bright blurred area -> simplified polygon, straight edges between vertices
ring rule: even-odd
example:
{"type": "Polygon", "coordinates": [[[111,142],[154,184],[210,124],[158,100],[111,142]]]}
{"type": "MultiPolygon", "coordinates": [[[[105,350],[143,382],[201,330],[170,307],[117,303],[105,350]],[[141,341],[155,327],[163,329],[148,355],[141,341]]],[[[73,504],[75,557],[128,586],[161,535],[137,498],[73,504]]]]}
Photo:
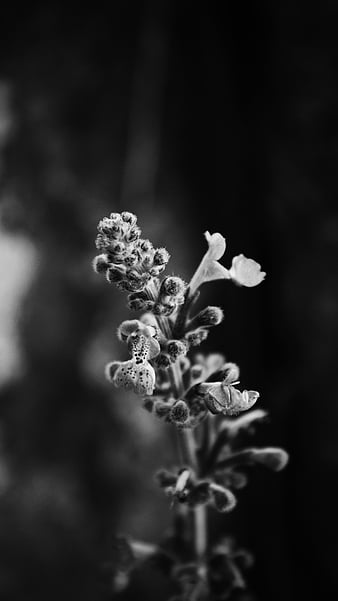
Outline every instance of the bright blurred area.
{"type": "MultiPolygon", "coordinates": [[[[258,289],[244,290],[219,282],[204,287],[201,302],[223,306],[226,320],[208,339],[205,350],[218,350],[241,365],[243,386],[261,391],[261,406],[270,413],[270,421],[258,433],[255,443],[286,447],[292,461],[284,474],[255,473],[231,517],[211,518],[212,529],[233,533],[257,558],[248,580],[258,601],[333,598],[338,591],[335,561],[338,550],[337,522],[338,424],[336,365],[338,346],[338,300],[337,123],[338,89],[336,35],[338,9],[332,4],[282,2],[243,6],[149,0],[136,3],[129,1],[72,10],[69,5],[37,2],[21,7],[6,5],[0,28],[0,596],[2,601],[111,600],[110,578],[100,569],[110,555],[112,535],[120,532],[148,542],[158,541],[172,520],[167,500],[155,486],[152,475],[158,467],[175,463],[175,440],[171,429],[144,411],[135,397],[112,389],[103,377],[106,361],[126,358],[126,350],[115,336],[118,323],[130,316],[123,294],[92,271],[97,220],[113,211],[134,211],[145,236],[172,254],[168,270],[188,281],[205,250],[204,230],[219,231],[227,238],[226,266],[240,252],[259,261],[269,276],[258,289]]],[[[131,587],[115,598],[165,601],[173,592],[164,578],[156,573],[137,573],[131,587]]]]}

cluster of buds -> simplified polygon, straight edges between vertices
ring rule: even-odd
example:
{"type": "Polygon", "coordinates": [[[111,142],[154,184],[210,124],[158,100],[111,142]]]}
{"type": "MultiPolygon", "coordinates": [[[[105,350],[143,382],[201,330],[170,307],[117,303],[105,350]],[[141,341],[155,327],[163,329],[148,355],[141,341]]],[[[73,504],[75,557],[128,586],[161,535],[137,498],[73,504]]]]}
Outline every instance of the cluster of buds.
{"type": "Polygon", "coordinates": [[[149,240],[141,238],[141,230],[137,225],[137,218],[133,213],[127,212],[111,213],[109,217],[103,218],[98,225],[98,234],[96,238],[96,247],[102,253],[95,257],[93,264],[94,270],[98,273],[104,273],[109,283],[115,283],[121,289],[131,293],[143,291],[146,286],[163,272],[170,258],[169,254],[165,248],[159,248],[155,249],[149,240]]]}

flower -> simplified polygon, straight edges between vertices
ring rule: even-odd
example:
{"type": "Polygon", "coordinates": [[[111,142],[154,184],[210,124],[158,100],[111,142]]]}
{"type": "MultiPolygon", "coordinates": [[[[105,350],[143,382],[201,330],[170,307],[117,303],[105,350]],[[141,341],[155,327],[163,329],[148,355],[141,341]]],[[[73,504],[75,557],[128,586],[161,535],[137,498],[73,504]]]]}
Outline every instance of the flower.
{"type": "Polygon", "coordinates": [[[247,258],[242,254],[233,258],[232,265],[229,270],[219,263],[219,259],[221,259],[225,252],[226,246],[225,238],[219,233],[215,233],[211,234],[206,230],[205,235],[208,245],[208,249],[196,271],[189,285],[190,295],[194,294],[201,284],[210,281],[222,279],[230,279],[241,286],[252,287],[257,285],[262,282],[267,273],[261,271],[261,267],[256,261],[247,258]]]}
{"type": "Polygon", "coordinates": [[[155,387],[155,382],[156,378],[154,369],[148,361],[144,361],[139,363],[134,359],[121,362],[116,361],[109,363],[106,367],[106,377],[117,387],[122,387],[127,390],[131,390],[137,394],[144,395],[152,395],[155,387]]]}
{"type": "Polygon", "coordinates": [[[132,356],[132,359],[122,362],[116,361],[109,363],[106,367],[106,378],[117,387],[122,387],[128,390],[133,390],[136,394],[147,395],[152,395],[155,387],[155,371],[149,361],[157,356],[160,352],[160,345],[155,336],[157,332],[154,326],[145,324],[140,321],[135,319],[122,322],[118,329],[118,336],[121,340],[126,341],[132,356]]]}
{"type": "Polygon", "coordinates": [[[261,271],[261,267],[259,263],[251,259],[246,258],[243,254],[241,254],[233,258],[232,262],[232,266],[229,272],[232,280],[236,283],[243,286],[249,287],[253,287],[259,284],[265,279],[266,273],[261,271]]]}
{"type": "Polygon", "coordinates": [[[218,262],[225,252],[226,244],[225,238],[219,233],[215,233],[211,235],[207,230],[204,234],[208,244],[208,250],[204,256],[191,281],[189,286],[190,290],[190,294],[193,294],[199,287],[202,283],[219,279],[230,279],[230,272],[218,262]]]}
{"type": "Polygon", "coordinates": [[[256,391],[249,391],[245,390],[242,392],[237,389],[232,385],[228,385],[224,382],[208,382],[199,384],[199,392],[204,395],[204,400],[210,412],[214,414],[222,413],[225,415],[235,415],[243,411],[250,409],[255,403],[259,397],[259,393],[256,391]]]}

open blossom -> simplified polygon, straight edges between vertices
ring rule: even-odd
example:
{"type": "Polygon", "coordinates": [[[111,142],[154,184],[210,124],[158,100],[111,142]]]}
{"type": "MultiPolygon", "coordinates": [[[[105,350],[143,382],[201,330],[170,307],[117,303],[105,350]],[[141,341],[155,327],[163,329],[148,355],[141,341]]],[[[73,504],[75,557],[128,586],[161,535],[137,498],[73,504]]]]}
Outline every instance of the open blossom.
{"type": "Polygon", "coordinates": [[[243,253],[233,258],[232,265],[230,270],[224,267],[219,261],[223,256],[225,252],[226,246],[225,238],[219,233],[210,234],[207,230],[205,236],[208,244],[208,248],[190,283],[190,294],[194,293],[202,283],[222,279],[230,279],[241,286],[251,287],[255,286],[262,282],[267,273],[261,271],[261,267],[255,260],[246,258],[243,253]]]}
{"type": "Polygon", "coordinates": [[[155,337],[156,330],[153,326],[144,324],[138,320],[129,320],[122,323],[118,330],[119,338],[127,342],[132,358],[126,361],[116,361],[109,363],[106,367],[106,377],[117,387],[122,387],[128,390],[133,390],[135,393],[143,395],[152,395],[154,390],[156,378],[154,369],[149,361],[158,355],[160,351],[160,346],[155,337]]]}
{"type": "Polygon", "coordinates": [[[229,272],[232,280],[238,284],[248,287],[253,287],[259,284],[265,279],[266,273],[261,271],[261,267],[259,263],[251,259],[246,258],[243,254],[241,254],[233,258],[232,262],[232,266],[229,272]]]}
{"type": "Polygon", "coordinates": [[[210,412],[214,414],[222,413],[225,415],[235,415],[243,411],[250,409],[256,402],[259,397],[259,393],[256,391],[240,391],[232,385],[227,385],[224,380],[223,382],[207,382],[199,385],[199,392],[204,395],[204,400],[210,412]]]}

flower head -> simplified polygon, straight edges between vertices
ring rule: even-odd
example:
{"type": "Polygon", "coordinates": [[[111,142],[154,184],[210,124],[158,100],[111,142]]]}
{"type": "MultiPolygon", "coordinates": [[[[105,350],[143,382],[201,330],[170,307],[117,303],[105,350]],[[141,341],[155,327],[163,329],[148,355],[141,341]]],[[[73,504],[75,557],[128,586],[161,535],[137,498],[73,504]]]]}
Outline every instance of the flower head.
{"type": "Polygon", "coordinates": [[[255,286],[262,282],[265,277],[266,273],[261,271],[261,266],[255,261],[251,259],[247,259],[243,254],[234,257],[230,271],[218,262],[223,257],[226,247],[226,242],[224,237],[219,233],[215,233],[211,234],[207,231],[205,235],[208,245],[208,249],[196,271],[190,283],[190,295],[194,294],[201,284],[210,281],[222,279],[230,279],[241,286],[251,287],[255,286]]]}
{"type": "Polygon", "coordinates": [[[157,331],[154,326],[145,324],[140,321],[135,319],[122,322],[118,329],[118,336],[121,340],[126,342],[132,356],[130,360],[121,362],[117,361],[109,363],[106,368],[106,377],[110,381],[117,387],[122,387],[128,390],[133,390],[135,393],[145,395],[152,395],[154,390],[156,377],[154,369],[149,361],[157,356],[160,352],[160,345],[156,338],[157,331]]]}
{"type": "Polygon", "coordinates": [[[243,411],[250,409],[255,403],[259,397],[259,393],[256,391],[240,391],[232,385],[228,385],[224,382],[206,382],[199,385],[199,392],[204,395],[204,400],[210,412],[214,414],[222,413],[225,415],[235,415],[243,411]]]}
{"type": "Polygon", "coordinates": [[[141,230],[137,225],[137,217],[132,213],[126,211],[121,213],[111,213],[110,217],[105,217],[98,223],[98,233],[96,239],[96,246],[101,254],[93,260],[94,270],[98,273],[105,273],[109,283],[115,283],[122,290],[132,293],[142,292],[148,284],[164,270],[169,260],[170,256],[165,248],[155,249],[150,241],[141,238],[141,230]]]}

